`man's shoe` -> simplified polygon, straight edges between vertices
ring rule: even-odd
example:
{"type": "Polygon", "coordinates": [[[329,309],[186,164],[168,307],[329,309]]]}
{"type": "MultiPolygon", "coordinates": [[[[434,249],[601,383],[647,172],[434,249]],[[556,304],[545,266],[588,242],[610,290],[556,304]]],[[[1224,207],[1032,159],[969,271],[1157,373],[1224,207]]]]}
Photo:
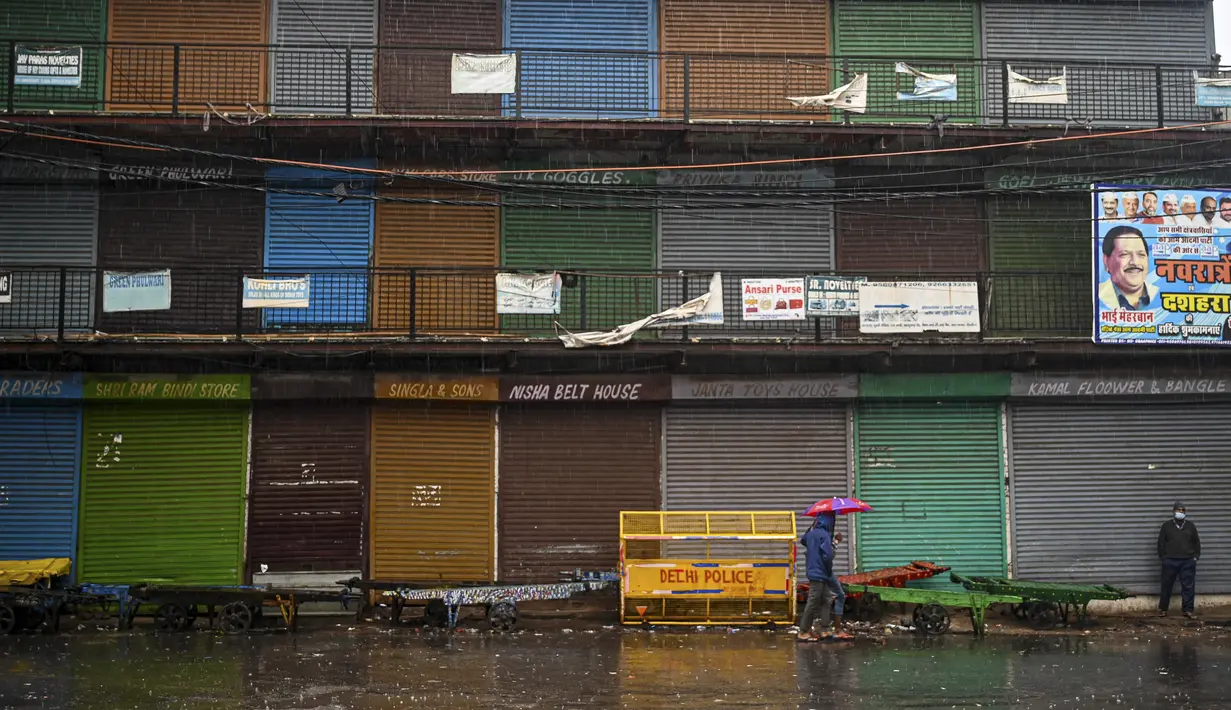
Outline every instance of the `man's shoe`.
{"type": "Polygon", "coordinates": [[[1194,620],[1197,618],[1194,612],[1188,611],[1187,611],[1183,613],[1183,614],[1186,619],[1194,620]]]}
{"type": "Polygon", "coordinates": [[[1165,610],[1161,610],[1158,612],[1158,616],[1162,618],[1166,618],[1168,616],[1168,612],[1165,610]]]}

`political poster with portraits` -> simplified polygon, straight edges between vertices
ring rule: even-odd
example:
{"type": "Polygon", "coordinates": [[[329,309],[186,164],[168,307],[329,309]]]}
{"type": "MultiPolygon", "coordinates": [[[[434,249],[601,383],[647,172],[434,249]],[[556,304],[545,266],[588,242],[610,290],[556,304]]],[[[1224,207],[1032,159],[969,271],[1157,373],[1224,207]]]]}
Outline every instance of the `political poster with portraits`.
{"type": "Polygon", "coordinates": [[[1164,345],[1231,345],[1231,189],[1199,189],[1146,186],[1095,184],[1092,191],[1095,324],[1092,338],[1097,343],[1164,345]]]}

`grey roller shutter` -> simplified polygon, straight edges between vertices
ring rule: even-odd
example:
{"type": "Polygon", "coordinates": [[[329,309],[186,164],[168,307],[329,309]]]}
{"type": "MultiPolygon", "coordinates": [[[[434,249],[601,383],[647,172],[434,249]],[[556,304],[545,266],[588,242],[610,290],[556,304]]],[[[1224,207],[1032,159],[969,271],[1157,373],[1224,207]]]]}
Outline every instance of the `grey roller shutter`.
{"type": "Polygon", "coordinates": [[[1203,552],[1197,576],[1200,593],[1231,593],[1231,440],[1226,423],[1231,420],[1231,404],[1166,404],[1133,402],[1124,404],[1018,405],[1011,406],[1011,472],[1015,576],[1050,581],[1114,584],[1138,593],[1158,593],[1159,569],[1156,546],[1160,525],[1170,517],[1173,501],[1183,501],[1200,532],[1203,552]]]}
{"type": "MultiPolygon", "coordinates": [[[[696,408],[675,406],[666,411],[665,481],[664,510],[742,510],[765,511],[792,510],[801,513],[820,498],[849,494],[847,409],[843,407],[805,408],[783,407],[758,407],[696,408]]],[[[844,572],[849,571],[849,544],[840,544],[834,569],[844,572]]],[[[670,554],[689,555],[703,551],[678,543],[670,548],[670,554]]],[[[800,515],[797,520],[801,534],[813,520],[800,515]]],[[[850,539],[848,519],[842,519],[838,528],[850,539]]],[[[804,561],[801,556],[798,568],[802,575],[804,561]]],[[[720,553],[716,542],[711,548],[714,554],[720,553]]],[[[730,556],[741,556],[735,547],[730,556]]]]}
{"type": "MultiPolygon", "coordinates": [[[[811,324],[805,321],[783,322],[743,322],[740,292],[740,278],[801,276],[832,271],[833,208],[781,207],[759,207],[664,210],[661,216],[662,269],[669,273],[681,270],[691,273],[719,271],[723,273],[725,326],[697,326],[690,329],[689,337],[764,337],[811,330],[811,324]]],[[[662,287],[662,307],[671,307],[704,293],[709,280],[695,277],[689,284],[687,297],[683,297],[681,281],[665,278],[662,287]]],[[[724,204],[757,202],[758,198],[732,196],[688,198],[689,204],[724,204]]]]}
{"type": "MultiPolygon", "coordinates": [[[[1010,107],[1010,116],[1048,116],[1051,124],[1069,117],[1080,119],[1100,117],[1099,123],[1120,125],[1153,124],[1157,121],[1155,69],[1150,64],[1172,65],[1163,69],[1163,95],[1165,114],[1171,124],[1212,120],[1210,110],[1194,106],[1192,67],[1208,66],[1213,48],[1209,22],[1209,3],[1144,1],[1087,3],[1017,0],[987,0],[982,8],[985,57],[1010,60],[1015,72],[1037,79],[1057,76],[1068,62],[1069,104],[1054,106],[1026,105],[1010,107]],[[1185,70],[1175,65],[1191,65],[1185,70]]],[[[994,63],[988,66],[986,115],[998,117],[1003,113],[1001,67],[994,63]]]]}
{"type": "Polygon", "coordinates": [[[277,113],[343,114],[346,110],[348,78],[350,83],[351,113],[373,113],[374,57],[373,47],[377,37],[377,17],[376,0],[276,0],[274,18],[275,43],[292,46],[279,48],[274,52],[273,102],[277,113]],[[350,72],[346,71],[348,46],[350,50],[350,72]]]}
{"type": "Polygon", "coordinates": [[[98,223],[98,192],[94,185],[53,184],[49,185],[0,185],[0,270],[13,271],[13,295],[11,304],[0,304],[0,332],[54,332],[57,326],[60,291],[60,267],[68,267],[65,279],[65,330],[87,330],[92,324],[92,299],[98,223]]]}

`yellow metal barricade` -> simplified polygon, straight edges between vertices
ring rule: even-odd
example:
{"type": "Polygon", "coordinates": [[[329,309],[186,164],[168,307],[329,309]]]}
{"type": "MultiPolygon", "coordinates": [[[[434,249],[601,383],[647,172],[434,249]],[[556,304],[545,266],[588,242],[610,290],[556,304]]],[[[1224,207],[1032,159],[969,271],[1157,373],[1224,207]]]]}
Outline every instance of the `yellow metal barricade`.
{"type": "Polygon", "coordinates": [[[621,616],[623,624],[760,624],[791,623],[795,615],[795,513],[788,511],[685,511],[677,512],[623,511],[620,530],[621,616]]]}

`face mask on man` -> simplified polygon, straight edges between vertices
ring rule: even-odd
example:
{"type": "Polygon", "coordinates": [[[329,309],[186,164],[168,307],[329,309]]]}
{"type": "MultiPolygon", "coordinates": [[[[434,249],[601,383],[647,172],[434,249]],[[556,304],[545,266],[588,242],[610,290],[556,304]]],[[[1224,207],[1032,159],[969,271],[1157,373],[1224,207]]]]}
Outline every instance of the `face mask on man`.
{"type": "Polygon", "coordinates": [[[1175,520],[1182,521],[1187,517],[1185,512],[1178,511],[1174,513],[1175,520]]]}

